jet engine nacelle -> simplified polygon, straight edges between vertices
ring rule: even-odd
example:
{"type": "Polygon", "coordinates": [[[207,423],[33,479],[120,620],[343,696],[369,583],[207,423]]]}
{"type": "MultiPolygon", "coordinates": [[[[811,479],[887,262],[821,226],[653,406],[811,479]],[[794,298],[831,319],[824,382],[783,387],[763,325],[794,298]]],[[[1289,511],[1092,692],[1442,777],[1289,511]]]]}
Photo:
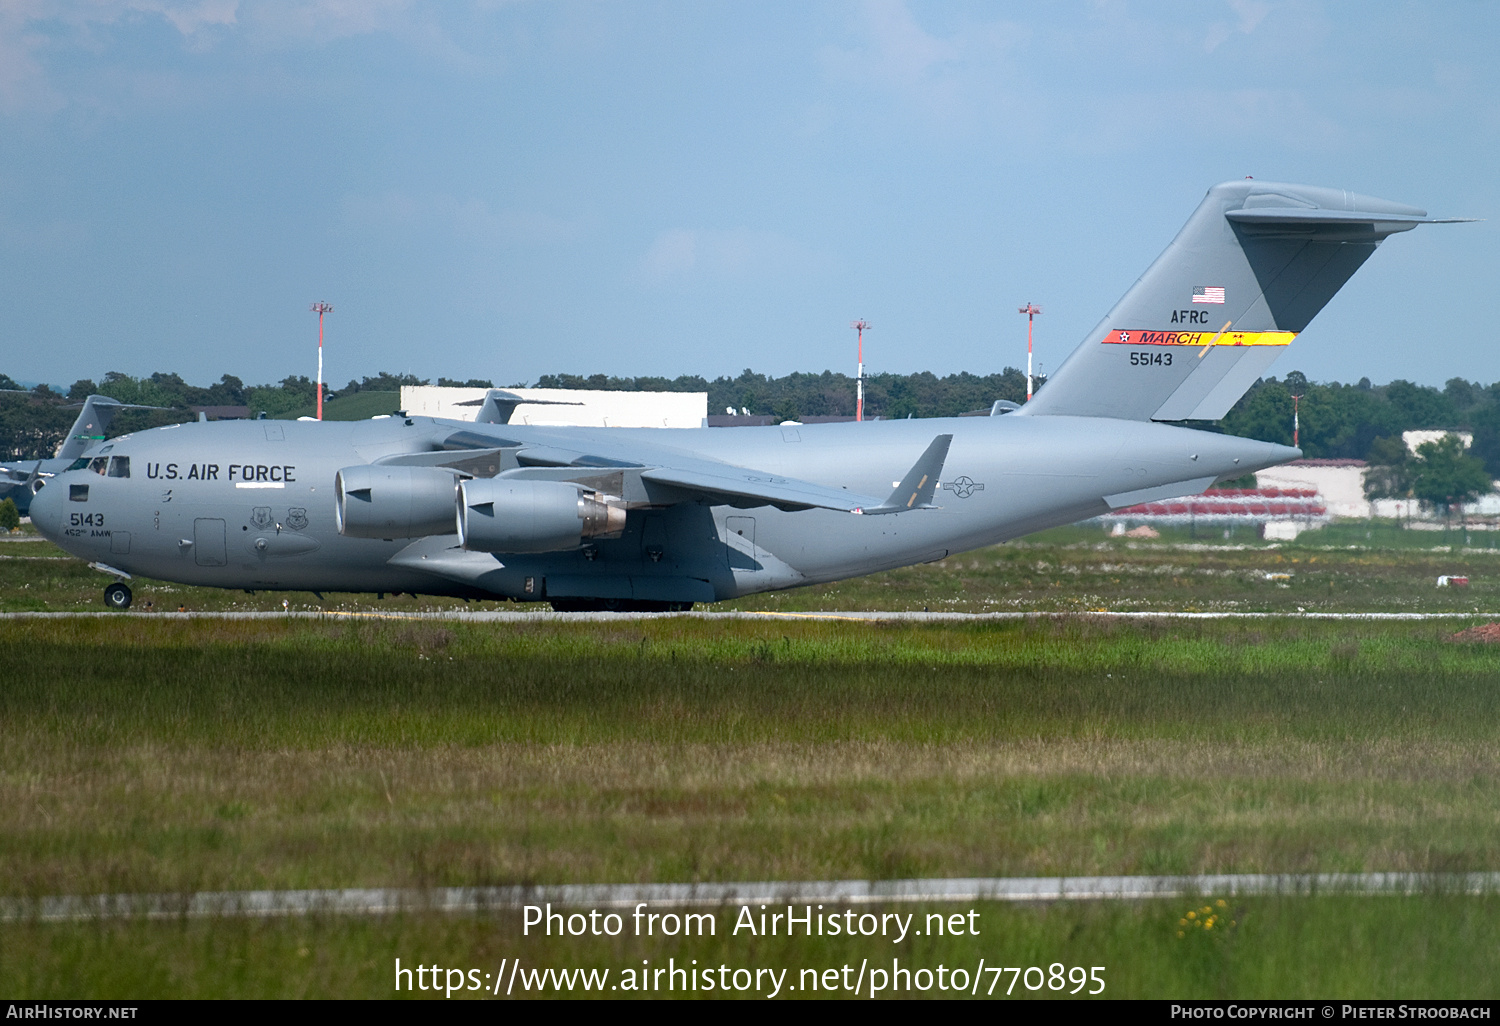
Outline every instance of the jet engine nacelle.
{"type": "Polygon", "coordinates": [[[566,482],[540,480],[492,478],[468,480],[459,485],[458,528],[460,542],[465,549],[497,553],[532,553],[562,551],[578,548],[586,538],[618,537],[625,529],[626,511],[609,503],[603,495],[566,482]]]}
{"type": "Polygon", "coordinates": [[[453,472],[439,468],[373,465],[360,465],[340,469],[335,478],[336,522],[339,533],[349,537],[387,539],[453,534],[457,529],[455,510],[457,478],[453,472]]]}

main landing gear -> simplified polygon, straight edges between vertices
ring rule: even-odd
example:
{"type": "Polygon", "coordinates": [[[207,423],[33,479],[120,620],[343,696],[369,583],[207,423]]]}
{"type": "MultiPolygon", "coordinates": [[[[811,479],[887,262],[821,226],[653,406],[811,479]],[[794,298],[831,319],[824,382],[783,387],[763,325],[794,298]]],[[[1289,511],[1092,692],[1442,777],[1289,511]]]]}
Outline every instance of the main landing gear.
{"type": "Polygon", "coordinates": [[[132,593],[130,588],[123,583],[117,582],[106,587],[104,591],[104,602],[107,607],[114,610],[124,610],[129,608],[132,602],[132,593]]]}

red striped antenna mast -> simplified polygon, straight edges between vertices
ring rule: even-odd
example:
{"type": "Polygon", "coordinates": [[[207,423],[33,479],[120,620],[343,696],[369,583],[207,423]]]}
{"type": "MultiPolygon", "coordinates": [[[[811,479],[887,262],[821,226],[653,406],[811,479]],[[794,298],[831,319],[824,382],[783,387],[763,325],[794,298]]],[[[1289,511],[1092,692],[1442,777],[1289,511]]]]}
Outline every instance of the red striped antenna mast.
{"type": "Polygon", "coordinates": [[[851,322],[850,327],[856,330],[858,334],[858,357],[857,386],[856,421],[863,421],[864,375],[862,347],[862,339],[863,331],[870,329],[871,325],[863,319],[851,322]]]}
{"type": "Polygon", "coordinates": [[[1032,327],[1035,317],[1043,312],[1041,308],[1029,302],[1017,311],[1028,316],[1028,333],[1026,385],[1026,399],[1028,403],[1031,399],[1033,394],[1033,352],[1032,327]]]}
{"type": "Polygon", "coordinates": [[[310,305],[310,310],[318,314],[319,326],[316,414],[316,419],[320,421],[323,419],[323,319],[325,314],[333,312],[333,306],[321,300],[310,305]]]}

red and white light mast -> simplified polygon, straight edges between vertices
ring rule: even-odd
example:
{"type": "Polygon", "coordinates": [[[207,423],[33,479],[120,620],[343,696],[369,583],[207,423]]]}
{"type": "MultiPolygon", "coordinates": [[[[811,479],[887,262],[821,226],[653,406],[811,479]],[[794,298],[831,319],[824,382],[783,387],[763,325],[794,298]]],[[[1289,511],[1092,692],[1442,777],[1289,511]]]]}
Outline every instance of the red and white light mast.
{"type": "Polygon", "coordinates": [[[864,380],[862,348],[862,335],[864,330],[868,330],[871,326],[867,321],[860,319],[850,323],[850,327],[856,330],[858,334],[858,360],[856,421],[863,421],[863,397],[864,391],[863,384],[864,380]]]}
{"type": "Polygon", "coordinates": [[[1033,394],[1033,354],[1032,327],[1035,315],[1039,315],[1044,311],[1039,307],[1029,302],[1017,311],[1028,316],[1028,333],[1026,385],[1026,399],[1028,403],[1031,399],[1033,394]]]}
{"type": "Polygon", "coordinates": [[[1294,425],[1293,446],[1300,449],[1300,425],[1299,410],[1301,395],[1291,395],[1294,403],[1294,425]]]}
{"type": "Polygon", "coordinates": [[[334,307],[323,301],[317,301],[310,306],[310,310],[318,314],[319,324],[317,383],[316,418],[320,422],[323,418],[323,319],[325,314],[333,312],[334,307]]]}

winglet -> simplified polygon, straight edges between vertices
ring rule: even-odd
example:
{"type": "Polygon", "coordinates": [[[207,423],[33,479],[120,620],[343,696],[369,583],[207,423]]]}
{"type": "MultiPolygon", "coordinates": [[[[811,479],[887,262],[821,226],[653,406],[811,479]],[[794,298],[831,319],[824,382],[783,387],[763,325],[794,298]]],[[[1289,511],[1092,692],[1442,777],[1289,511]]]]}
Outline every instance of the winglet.
{"type": "Polygon", "coordinates": [[[935,438],[882,505],[861,511],[867,515],[894,513],[911,509],[930,508],[949,449],[952,439],[952,434],[941,434],[935,438]]]}
{"type": "Polygon", "coordinates": [[[483,399],[460,402],[453,404],[459,406],[483,406],[476,419],[477,423],[508,424],[516,408],[520,405],[584,405],[580,402],[557,400],[529,399],[512,392],[500,389],[489,389],[483,399]]]}

